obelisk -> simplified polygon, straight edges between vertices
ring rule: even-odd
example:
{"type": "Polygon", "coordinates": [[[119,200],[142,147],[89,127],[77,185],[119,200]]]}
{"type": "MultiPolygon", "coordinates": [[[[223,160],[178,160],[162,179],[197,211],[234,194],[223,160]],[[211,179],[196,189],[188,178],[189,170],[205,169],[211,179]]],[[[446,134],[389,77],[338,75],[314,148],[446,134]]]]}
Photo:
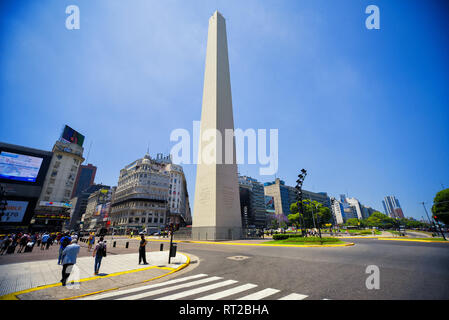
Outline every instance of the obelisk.
{"type": "Polygon", "coordinates": [[[234,130],[233,113],[225,20],[217,10],[209,20],[209,24],[207,46],[203,95],[199,146],[192,230],[192,239],[205,240],[216,240],[239,239],[242,231],[240,201],[235,150],[235,140],[233,135],[226,140],[227,129],[234,130]]]}

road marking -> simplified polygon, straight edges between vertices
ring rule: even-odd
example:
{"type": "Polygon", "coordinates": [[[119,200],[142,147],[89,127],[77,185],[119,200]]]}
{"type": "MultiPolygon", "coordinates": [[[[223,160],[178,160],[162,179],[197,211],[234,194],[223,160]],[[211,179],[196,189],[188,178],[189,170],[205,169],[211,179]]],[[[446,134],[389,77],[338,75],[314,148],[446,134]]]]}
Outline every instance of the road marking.
{"type": "Polygon", "coordinates": [[[302,300],[308,297],[307,295],[298,294],[294,293],[291,294],[286,296],[285,296],[277,300],[302,300]]]}
{"type": "Polygon", "coordinates": [[[196,300],[216,300],[236,294],[245,291],[249,290],[258,286],[254,284],[246,284],[240,286],[223,291],[205,296],[195,299],[196,300]]]}
{"type": "Polygon", "coordinates": [[[155,300],[174,300],[185,297],[200,293],[211,290],[221,287],[230,285],[239,282],[235,280],[227,280],[222,282],[202,287],[186,291],[163,297],[155,300]]]}
{"type": "Polygon", "coordinates": [[[177,290],[180,289],[197,285],[223,279],[220,277],[210,277],[212,278],[208,278],[192,282],[190,282],[171,287],[165,288],[160,289],[142,293],[141,294],[133,295],[117,299],[118,300],[135,300],[140,299],[159,294],[177,290]]]}
{"type": "Polygon", "coordinates": [[[236,300],[259,300],[272,295],[281,291],[277,289],[268,288],[263,290],[262,290],[246,296],[242,297],[236,300]]]}
{"type": "Polygon", "coordinates": [[[197,275],[171,280],[161,283],[144,286],[130,289],[113,292],[92,297],[88,297],[77,300],[95,300],[112,297],[114,296],[141,291],[143,290],[155,288],[163,286],[177,283],[190,280],[199,278],[207,276],[206,274],[197,274],[197,275]]]}

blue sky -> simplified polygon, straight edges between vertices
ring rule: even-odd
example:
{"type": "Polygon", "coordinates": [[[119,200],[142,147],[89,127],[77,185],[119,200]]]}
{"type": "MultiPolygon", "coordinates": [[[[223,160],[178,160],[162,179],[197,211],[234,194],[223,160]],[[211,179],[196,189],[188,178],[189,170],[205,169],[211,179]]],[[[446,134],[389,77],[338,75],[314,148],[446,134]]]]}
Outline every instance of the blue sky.
{"type": "MultiPolygon", "coordinates": [[[[31,1],[2,1],[0,11],[0,141],[46,150],[51,149],[65,123],[85,135],[85,155],[92,142],[88,162],[98,166],[96,181],[115,186],[121,168],[145,154],[148,144],[152,155],[169,152],[174,143],[169,140],[170,132],[178,127],[192,130],[192,121],[200,121],[208,22],[216,8],[226,17],[235,128],[279,129],[279,170],[276,176],[292,186],[301,167],[309,171],[303,188],[313,191],[325,191],[334,196],[346,193],[379,210],[384,195],[396,195],[405,214],[419,219],[425,215],[419,202],[427,201],[428,210],[436,192],[449,185],[449,49],[447,6],[443,1],[379,1],[329,0],[287,1],[225,0],[163,1],[73,0],[31,1]],[[80,7],[80,29],[70,31],[65,28],[65,8],[72,3],[80,7]],[[373,3],[380,8],[380,30],[367,30],[365,8],[373,3]]],[[[184,165],[193,210],[196,165],[184,165]]],[[[242,165],[239,170],[264,182],[273,180],[275,176],[259,176],[259,165],[242,165]]]]}

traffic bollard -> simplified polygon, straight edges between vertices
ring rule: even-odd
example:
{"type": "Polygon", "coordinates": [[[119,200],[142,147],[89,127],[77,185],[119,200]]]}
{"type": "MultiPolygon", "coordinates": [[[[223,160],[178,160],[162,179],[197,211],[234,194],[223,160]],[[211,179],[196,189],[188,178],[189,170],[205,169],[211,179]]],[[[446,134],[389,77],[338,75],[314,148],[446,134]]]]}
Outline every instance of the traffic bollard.
{"type": "Polygon", "coordinates": [[[130,247],[129,246],[129,242],[126,242],[126,248],[130,247]]]}
{"type": "Polygon", "coordinates": [[[160,246],[160,251],[163,251],[163,243],[161,243],[160,246]]]}
{"type": "Polygon", "coordinates": [[[116,241],[113,242],[113,246],[115,249],[116,245],[116,241]]]}

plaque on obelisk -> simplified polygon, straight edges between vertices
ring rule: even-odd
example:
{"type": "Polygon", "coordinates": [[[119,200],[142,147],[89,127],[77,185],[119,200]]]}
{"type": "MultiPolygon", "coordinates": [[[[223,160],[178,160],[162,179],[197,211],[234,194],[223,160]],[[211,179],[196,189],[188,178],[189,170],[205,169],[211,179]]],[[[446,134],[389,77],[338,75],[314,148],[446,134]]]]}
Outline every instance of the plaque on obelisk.
{"type": "Polygon", "coordinates": [[[216,240],[239,239],[242,231],[238,176],[236,160],[234,136],[228,134],[233,132],[234,128],[227,41],[225,19],[217,10],[209,20],[208,36],[206,58],[199,146],[192,230],[192,239],[205,240],[216,240]]]}

